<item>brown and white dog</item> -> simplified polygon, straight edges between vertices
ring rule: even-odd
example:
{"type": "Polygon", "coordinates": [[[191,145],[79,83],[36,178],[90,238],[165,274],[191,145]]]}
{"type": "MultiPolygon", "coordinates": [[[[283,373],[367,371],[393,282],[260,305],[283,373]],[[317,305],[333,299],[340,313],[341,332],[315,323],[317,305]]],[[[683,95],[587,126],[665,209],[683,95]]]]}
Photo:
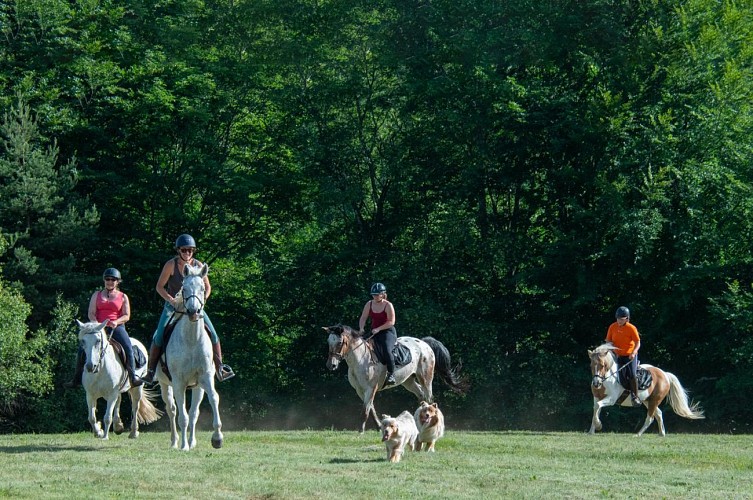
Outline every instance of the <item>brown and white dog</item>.
{"type": "Polygon", "coordinates": [[[390,462],[399,462],[407,445],[412,450],[414,450],[416,440],[418,436],[418,431],[413,416],[407,411],[403,411],[400,415],[394,418],[387,415],[382,415],[381,425],[382,441],[386,444],[387,457],[390,462]]]}
{"type": "Polygon", "coordinates": [[[426,452],[435,452],[435,444],[438,439],[443,437],[445,428],[443,415],[436,403],[429,404],[423,400],[421,404],[414,414],[415,422],[419,433],[416,445],[414,449],[417,451],[421,451],[424,444],[426,444],[426,452]]]}

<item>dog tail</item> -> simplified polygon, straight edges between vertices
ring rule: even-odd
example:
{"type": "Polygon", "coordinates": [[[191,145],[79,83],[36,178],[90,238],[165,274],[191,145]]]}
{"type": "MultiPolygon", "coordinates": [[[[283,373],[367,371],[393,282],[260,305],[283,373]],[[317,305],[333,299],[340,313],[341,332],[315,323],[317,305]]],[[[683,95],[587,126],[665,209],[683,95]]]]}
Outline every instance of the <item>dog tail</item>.
{"type": "Polygon", "coordinates": [[[450,352],[439,340],[429,336],[421,339],[430,346],[435,356],[435,370],[443,381],[455,392],[459,394],[466,394],[470,386],[469,381],[463,376],[460,373],[462,366],[460,362],[454,367],[452,366],[450,352]]]}

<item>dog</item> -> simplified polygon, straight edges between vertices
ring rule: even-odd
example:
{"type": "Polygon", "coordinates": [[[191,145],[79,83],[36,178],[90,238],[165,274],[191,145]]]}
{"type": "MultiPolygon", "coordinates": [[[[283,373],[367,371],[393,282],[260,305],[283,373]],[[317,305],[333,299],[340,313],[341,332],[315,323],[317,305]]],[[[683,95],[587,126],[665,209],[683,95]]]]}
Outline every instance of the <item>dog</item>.
{"type": "Polygon", "coordinates": [[[435,452],[435,442],[443,436],[445,427],[443,414],[436,403],[429,404],[423,400],[414,414],[415,423],[419,432],[418,438],[414,450],[421,451],[424,444],[426,444],[426,452],[435,452]]]}
{"type": "Polygon", "coordinates": [[[409,411],[403,411],[400,415],[394,418],[387,415],[382,415],[382,419],[380,425],[382,436],[382,441],[386,444],[387,458],[392,463],[399,462],[407,445],[411,450],[415,450],[415,443],[418,436],[418,430],[413,417],[409,411]]]}

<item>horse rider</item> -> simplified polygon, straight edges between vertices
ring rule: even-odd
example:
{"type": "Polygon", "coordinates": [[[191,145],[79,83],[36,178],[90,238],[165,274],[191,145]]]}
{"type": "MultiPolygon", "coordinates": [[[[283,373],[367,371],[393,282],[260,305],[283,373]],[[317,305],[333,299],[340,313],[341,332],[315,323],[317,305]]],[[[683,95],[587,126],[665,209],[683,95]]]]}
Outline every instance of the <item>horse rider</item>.
{"type": "Polygon", "coordinates": [[[637,355],[641,345],[640,336],[638,330],[630,321],[630,312],[627,307],[621,306],[616,310],[615,317],[615,322],[610,325],[607,332],[606,341],[611,343],[616,347],[615,351],[617,358],[618,371],[624,371],[623,378],[629,382],[632,402],[635,406],[641,405],[641,401],[638,396],[638,384],[636,375],[638,364],[638,359],[637,355]]]}
{"type": "MultiPolygon", "coordinates": [[[[166,262],[164,265],[156,285],[156,291],[166,301],[151,343],[149,355],[148,370],[144,378],[144,382],[153,382],[157,365],[163,351],[163,336],[165,328],[175,309],[175,297],[182,288],[183,278],[183,268],[187,265],[199,268],[203,263],[194,258],[196,250],[196,242],[190,234],[182,234],[176,240],[174,247],[177,255],[166,262]]],[[[222,353],[220,341],[215,329],[205,310],[203,314],[204,322],[210,333],[217,380],[222,381],[232,378],[235,374],[231,368],[222,362],[222,353]]],[[[211,291],[211,286],[207,275],[203,278],[205,287],[205,301],[209,298],[211,291]]]]}
{"type": "Polygon", "coordinates": [[[387,290],[384,284],[377,282],[372,285],[370,292],[372,299],[365,304],[359,322],[359,331],[363,335],[367,319],[370,319],[371,335],[376,343],[381,347],[387,359],[387,376],[385,384],[390,385],[396,384],[394,373],[395,369],[395,364],[393,352],[397,339],[395,324],[395,312],[393,304],[387,300],[387,290]]]}
{"type": "MultiPolygon", "coordinates": [[[[104,288],[93,293],[90,299],[88,310],[88,317],[90,321],[102,322],[107,321],[106,331],[123,347],[126,358],[126,370],[132,387],[137,387],[145,383],[135,372],[135,363],[131,341],[124,325],[130,318],[130,302],[128,296],[119,289],[119,285],[122,280],[121,274],[117,268],[107,268],[103,274],[104,288]]],[[[63,384],[67,388],[74,388],[81,385],[85,359],[83,350],[79,349],[77,356],[77,364],[76,371],[72,380],[63,384]]]]}

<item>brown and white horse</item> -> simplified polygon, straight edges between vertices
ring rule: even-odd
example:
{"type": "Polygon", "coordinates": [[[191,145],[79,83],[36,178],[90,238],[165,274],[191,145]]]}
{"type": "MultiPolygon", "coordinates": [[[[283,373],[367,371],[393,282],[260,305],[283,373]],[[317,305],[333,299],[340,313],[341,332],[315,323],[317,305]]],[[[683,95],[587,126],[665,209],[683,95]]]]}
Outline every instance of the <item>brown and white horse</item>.
{"type": "Polygon", "coordinates": [[[382,422],[377,416],[373,401],[378,391],[402,385],[420,400],[431,402],[433,398],[432,385],[435,369],[443,381],[455,392],[465,394],[469,384],[459,376],[459,366],[452,367],[449,352],[443,344],[432,337],[416,338],[404,336],[398,338],[398,343],[407,347],[411,352],[411,362],[396,369],[395,374],[397,385],[384,387],[386,376],[386,367],[377,361],[370,341],[363,338],[359,332],[346,325],[340,324],[323,328],[328,334],[329,353],[326,366],[333,371],[338,368],[340,361],[344,360],[348,366],[348,380],[363,402],[364,410],[361,432],[364,432],[370,413],[379,426],[382,422]]]}
{"type": "MultiPolygon", "coordinates": [[[[704,418],[703,412],[696,403],[690,404],[687,393],[675,375],[648,364],[641,364],[641,368],[648,370],[652,377],[651,385],[646,389],[640,390],[638,395],[647,410],[647,414],[644,424],[636,436],[641,436],[656,418],[661,436],[666,436],[662,415],[659,406],[668,395],[671,409],[679,416],[690,419],[700,419],[704,418]]],[[[588,351],[592,377],[591,389],[594,399],[594,408],[591,427],[589,433],[593,434],[603,428],[599,417],[602,407],[615,405],[625,389],[620,385],[617,367],[616,358],[613,352],[615,348],[610,342],[588,351]]],[[[630,398],[626,398],[622,406],[632,406],[630,398]]]]}

